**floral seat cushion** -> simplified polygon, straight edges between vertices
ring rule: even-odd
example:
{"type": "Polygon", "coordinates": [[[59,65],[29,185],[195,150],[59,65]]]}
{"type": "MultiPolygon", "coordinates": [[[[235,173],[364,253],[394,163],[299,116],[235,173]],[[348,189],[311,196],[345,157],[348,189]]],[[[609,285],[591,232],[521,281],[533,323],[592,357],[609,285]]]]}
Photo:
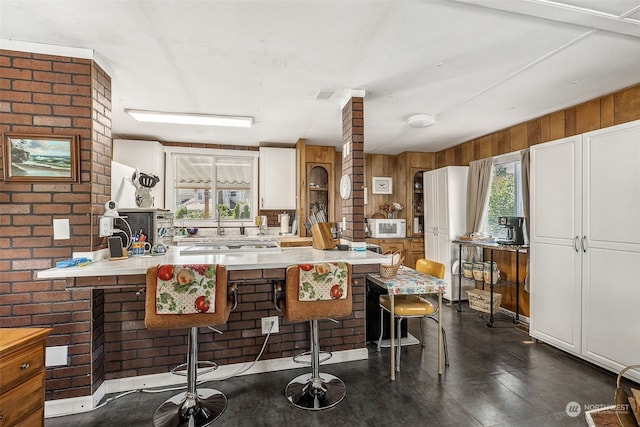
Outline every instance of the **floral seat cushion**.
{"type": "Polygon", "coordinates": [[[216,264],[167,265],[159,265],[157,272],[156,303],[156,314],[172,314],[177,315],[203,313],[215,313],[216,264]]]}
{"type": "Polygon", "coordinates": [[[348,271],[346,263],[339,262],[333,263],[305,264],[298,265],[299,271],[299,301],[313,301],[326,300],[347,299],[347,285],[348,271]]]}

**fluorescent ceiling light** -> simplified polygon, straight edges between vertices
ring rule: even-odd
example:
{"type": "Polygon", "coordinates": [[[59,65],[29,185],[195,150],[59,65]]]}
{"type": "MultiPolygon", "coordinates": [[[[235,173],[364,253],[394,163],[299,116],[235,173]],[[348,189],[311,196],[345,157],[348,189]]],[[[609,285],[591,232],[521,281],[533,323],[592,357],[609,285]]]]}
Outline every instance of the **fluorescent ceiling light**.
{"type": "Polygon", "coordinates": [[[252,127],[252,117],[244,116],[226,116],[202,114],[180,113],[172,113],[137,110],[125,109],[126,113],[136,120],[144,122],[165,123],[195,125],[223,126],[236,127],[252,127]]]}

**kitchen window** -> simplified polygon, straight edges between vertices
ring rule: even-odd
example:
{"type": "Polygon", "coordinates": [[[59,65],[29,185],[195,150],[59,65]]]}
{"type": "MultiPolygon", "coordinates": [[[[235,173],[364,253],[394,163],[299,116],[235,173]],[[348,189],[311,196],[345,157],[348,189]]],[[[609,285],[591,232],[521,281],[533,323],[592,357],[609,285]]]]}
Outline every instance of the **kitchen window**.
{"type": "Polygon", "coordinates": [[[524,216],[522,194],[520,153],[510,154],[497,157],[494,160],[486,226],[485,229],[488,234],[499,239],[507,239],[507,228],[502,226],[498,225],[498,217],[503,216],[524,216]]]}
{"type": "Polygon", "coordinates": [[[257,213],[257,191],[258,153],[232,150],[199,149],[175,147],[166,149],[167,170],[166,205],[175,213],[175,219],[185,224],[212,225],[218,221],[251,221],[257,213]]]}

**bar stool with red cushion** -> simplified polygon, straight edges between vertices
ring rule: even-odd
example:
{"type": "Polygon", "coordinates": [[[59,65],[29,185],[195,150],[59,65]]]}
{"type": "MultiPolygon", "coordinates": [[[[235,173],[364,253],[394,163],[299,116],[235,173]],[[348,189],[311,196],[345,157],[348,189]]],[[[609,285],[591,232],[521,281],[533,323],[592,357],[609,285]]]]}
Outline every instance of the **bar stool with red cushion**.
{"type": "Polygon", "coordinates": [[[352,312],[351,266],[346,262],[293,265],[289,266],[286,271],[285,299],[282,309],[285,319],[290,322],[310,321],[310,342],[311,373],[302,374],[289,382],[285,389],[285,396],[295,406],[302,409],[319,410],[330,408],[339,403],[346,396],[346,386],[341,380],[333,375],[319,372],[320,358],[318,320],[338,318],[349,316],[352,312]]]}
{"type": "Polygon", "coordinates": [[[148,268],[146,275],[145,324],[148,329],[180,329],[189,328],[187,362],[171,370],[175,373],[186,366],[187,390],[168,399],[154,413],[154,426],[209,426],[226,410],[227,398],[222,392],[214,389],[196,388],[198,365],[208,366],[209,371],[218,367],[214,362],[198,362],[198,327],[224,326],[234,303],[228,298],[233,292],[228,293],[226,266],[211,264],[190,265],[161,265],[148,268]]]}

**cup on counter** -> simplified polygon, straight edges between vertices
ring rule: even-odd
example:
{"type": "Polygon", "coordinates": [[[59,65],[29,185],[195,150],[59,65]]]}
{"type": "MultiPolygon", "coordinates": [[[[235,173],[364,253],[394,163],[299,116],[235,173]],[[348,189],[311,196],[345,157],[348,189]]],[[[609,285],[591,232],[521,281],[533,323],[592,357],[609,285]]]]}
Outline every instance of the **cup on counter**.
{"type": "Polygon", "coordinates": [[[131,255],[134,256],[141,256],[147,254],[149,254],[151,250],[151,244],[148,242],[135,242],[131,243],[131,255]]]}

